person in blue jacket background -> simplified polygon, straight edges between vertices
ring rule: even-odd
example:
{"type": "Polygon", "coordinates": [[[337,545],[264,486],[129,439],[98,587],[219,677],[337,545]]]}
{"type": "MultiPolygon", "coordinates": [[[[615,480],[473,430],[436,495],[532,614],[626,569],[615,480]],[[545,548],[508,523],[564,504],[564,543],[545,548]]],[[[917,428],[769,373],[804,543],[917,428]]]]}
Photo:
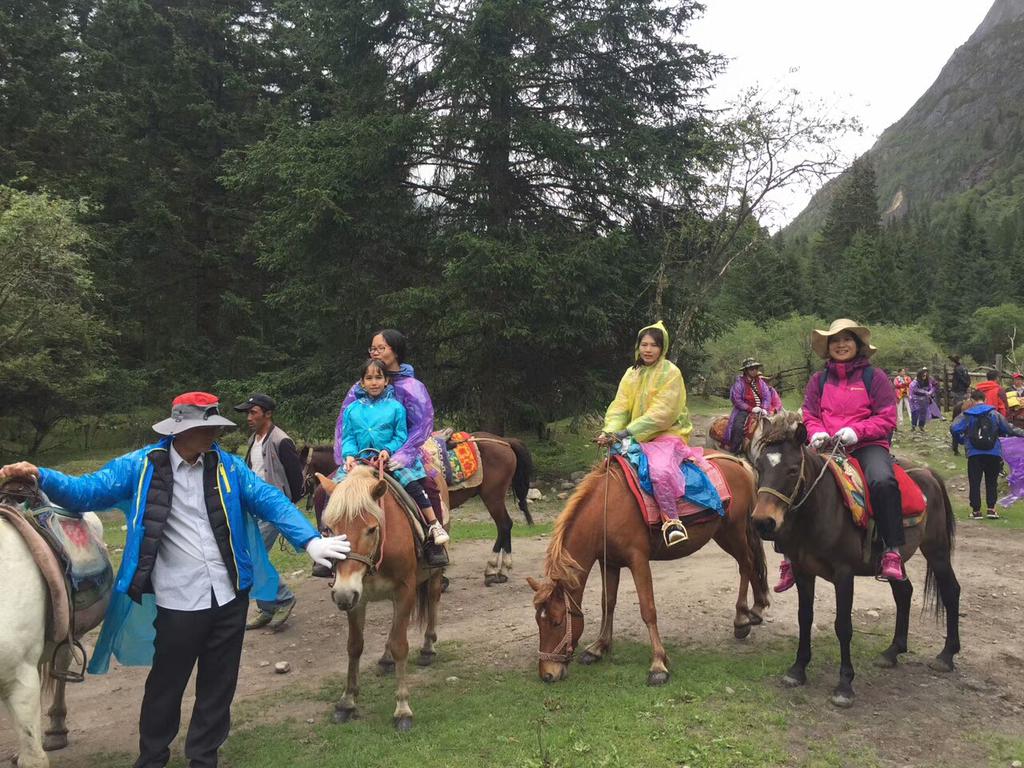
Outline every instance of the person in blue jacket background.
{"type": "Polygon", "coordinates": [[[179,730],[182,695],[194,668],[198,665],[195,703],[184,748],[191,768],[214,768],[230,727],[230,707],[236,687],[249,597],[273,600],[279,579],[270,563],[258,529],[258,519],[273,523],[293,546],[303,549],[317,562],[332,568],[332,560],[343,560],[351,548],[345,537],[322,537],[280,490],[259,479],[240,458],[217,446],[215,438],[235,424],[219,414],[218,398],[205,392],[189,392],[174,399],[170,417],[152,427],[163,438],[157,443],[114,459],[95,473],[74,477],[23,461],[0,468],[0,481],[9,478],[36,479],[51,501],[73,513],[121,507],[127,516],[127,537],[114,591],[88,671],[106,673],[112,654],[124,665],[151,665],[140,712],[140,753],[134,768],[164,768],[170,757],[170,745],[179,730]]]}
{"type": "Polygon", "coordinates": [[[1002,450],[999,437],[1004,436],[1024,437],[1024,430],[1011,426],[995,406],[986,404],[986,393],[975,389],[971,394],[974,405],[963,412],[950,427],[950,432],[957,443],[965,445],[968,465],[970,516],[974,519],[982,518],[980,491],[981,481],[984,476],[986,489],[987,518],[999,519],[995,506],[997,495],[997,481],[1003,465],[1002,450]],[[987,418],[988,424],[980,423],[987,418]]]}

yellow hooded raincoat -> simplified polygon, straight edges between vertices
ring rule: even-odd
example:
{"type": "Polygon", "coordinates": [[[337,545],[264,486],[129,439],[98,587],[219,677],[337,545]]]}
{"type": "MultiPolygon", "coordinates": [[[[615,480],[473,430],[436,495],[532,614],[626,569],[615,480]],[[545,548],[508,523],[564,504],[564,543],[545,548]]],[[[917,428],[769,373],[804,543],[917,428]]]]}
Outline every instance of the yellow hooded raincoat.
{"type": "Polygon", "coordinates": [[[628,369],[620,381],[616,397],[607,409],[603,431],[607,433],[615,433],[625,429],[637,441],[646,442],[663,435],[677,436],[687,441],[692,429],[686,405],[686,391],[682,374],[678,367],[668,360],[669,334],[663,323],[659,322],[641,329],[637,336],[636,356],[639,360],[639,343],[647,330],[658,329],[663,333],[665,341],[660,357],[655,363],[628,369]]]}

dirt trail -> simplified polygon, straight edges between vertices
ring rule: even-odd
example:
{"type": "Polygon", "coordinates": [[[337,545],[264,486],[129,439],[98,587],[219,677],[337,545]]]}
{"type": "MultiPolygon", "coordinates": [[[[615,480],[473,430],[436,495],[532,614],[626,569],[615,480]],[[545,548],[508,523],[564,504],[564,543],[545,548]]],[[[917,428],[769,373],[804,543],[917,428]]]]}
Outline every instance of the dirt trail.
{"type": "MultiPolygon", "coordinates": [[[[925,560],[917,555],[907,566],[916,588],[911,624],[911,653],[896,672],[873,671],[870,658],[856,657],[858,704],[850,711],[831,710],[826,701],[837,674],[820,651],[835,644],[832,626],[834,611],[830,585],[819,583],[816,616],[817,655],[807,688],[791,697],[791,707],[807,716],[794,716],[794,760],[799,760],[802,739],[816,736],[799,722],[813,721],[856,743],[877,744],[883,766],[933,766],[939,754],[945,766],[976,765],[984,761],[984,745],[965,738],[970,720],[990,731],[1017,738],[1024,736],[1020,715],[1024,700],[1019,681],[1024,668],[1024,641],[1015,633],[1024,602],[1024,531],[1001,531],[997,524],[964,521],[960,526],[954,563],[962,586],[962,651],[957,672],[942,677],[924,665],[942,646],[944,629],[922,613],[925,560]],[[924,746],[913,747],[922,731],[931,734],[924,746]],[[891,738],[879,739],[879,724],[885,722],[891,738]]],[[[674,674],[685,674],[687,647],[721,648],[723,653],[757,654],[767,641],[796,651],[796,590],[775,597],[766,622],[745,642],[732,641],[731,617],[737,576],[734,561],[713,544],[684,561],[653,564],[662,638],[680,649],[672,660],[674,674]]],[[[440,640],[456,640],[478,660],[509,668],[531,668],[537,649],[531,593],[524,576],[541,574],[547,537],[515,539],[516,567],[510,583],[485,589],[481,574],[491,543],[482,541],[462,542],[453,549],[452,586],[443,599],[440,640]]],[[[297,683],[316,688],[325,677],[343,675],[345,620],[329,601],[326,581],[301,577],[292,584],[299,601],[284,632],[254,632],[246,637],[236,702],[245,702],[297,683]],[[289,660],[293,673],[274,675],[273,662],[289,660]],[[325,666],[317,660],[331,657],[339,661],[325,666]]],[[[97,752],[133,752],[137,744],[137,718],[147,669],[113,666],[110,673],[69,688],[70,748],[51,755],[54,768],[81,768],[94,765],[97,752]]],[[[894,609],[888,585],[861,578],[857,583],[854,610],[855,630],[888,639],[893,631],[894,609]]],[[[616,620],[616,636],[647,643],[631,578],[623,578],[616,620]]],[[[364,664],[369,669],[382,652],[391,611],[383,604],[370,609],[364,664]]],[[[583,602],[588,621],[583,643],[591,642],[597,630],[600,591],[591,585],[583,602]]],[[[288,717],[323,717],[323,702],[289,704],[288,717]]],[[[0,720],[0,758],[12,750],[13,738],[7,718],[0,720]]],[[[768,548],[770,578],[777,572],[778,557],[768,548]]],[[[636,669],[637,686],[643,684],[647,668],[636,669]]],[[[185,723],[191,706],[191,685],[184,705],[185,723]]]]}

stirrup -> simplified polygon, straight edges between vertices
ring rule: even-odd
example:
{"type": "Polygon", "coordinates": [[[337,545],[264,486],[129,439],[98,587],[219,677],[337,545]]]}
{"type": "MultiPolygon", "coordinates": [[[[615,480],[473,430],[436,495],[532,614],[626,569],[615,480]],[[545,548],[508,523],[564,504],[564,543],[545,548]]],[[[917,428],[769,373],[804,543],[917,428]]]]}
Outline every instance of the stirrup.
{"type": "Polygon", "coordinates": [[[685,526],[677,519],[668,519],[663,522],[662,527],[663,540],[666,547],[671,547],[682,543],[688,540],[688,533],[685,526]],[[674,541],[669,541],[669,533],[674,531],[680,533],[682,536],[674,541]]]}

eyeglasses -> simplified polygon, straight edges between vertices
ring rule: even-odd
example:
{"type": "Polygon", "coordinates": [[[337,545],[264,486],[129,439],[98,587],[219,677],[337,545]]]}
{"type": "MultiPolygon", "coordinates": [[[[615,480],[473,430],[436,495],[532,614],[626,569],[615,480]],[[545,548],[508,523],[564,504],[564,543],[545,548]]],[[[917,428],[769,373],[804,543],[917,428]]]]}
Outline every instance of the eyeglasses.
{"type": "Polygon", "coordinates": [[[382,346],[370,347],[368,351],[371,355],[375,353],[381,353],[391,348],[386,345],[382,346]]]}

